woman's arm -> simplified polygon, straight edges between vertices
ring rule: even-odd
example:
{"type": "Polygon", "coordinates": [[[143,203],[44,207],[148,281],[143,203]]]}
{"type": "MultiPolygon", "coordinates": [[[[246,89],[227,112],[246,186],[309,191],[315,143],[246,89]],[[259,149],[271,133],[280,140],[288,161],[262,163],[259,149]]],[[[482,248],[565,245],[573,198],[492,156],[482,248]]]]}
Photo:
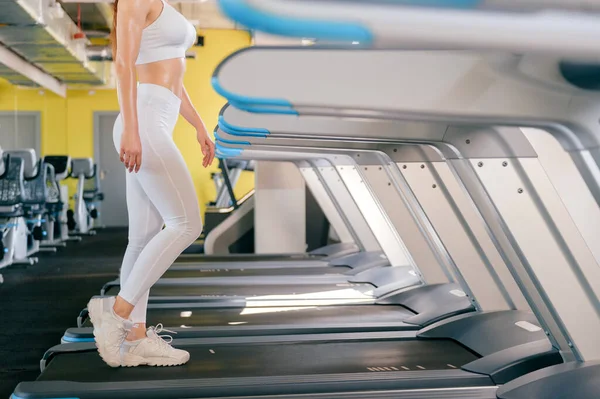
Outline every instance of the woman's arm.
{"type": "Polygon", "coordinates": [[[120,158],[130,172],[138,172],[141,165],[141,141],[140,143],[137,109],[137,84],[135,64],[139,51],[142,34],[150,8],[152,2],[145,0],[120,0],[118,4],[116,30],[117,48],[115,62],[115,69],[118,85],[118,95],[124,126],[121,142],[120,158]]]}
{"type": "Polygon", "coordinates": [[[204,123],[199,114],[193,105],[185,87],[183,87],[182,95],[181,100],[180,114],[195,128],[198,133],[203,133],[208,134],[206,127],[204,123]]]}
{"type": "Polygon", "coordinates": [[[198,142],[200,143],[202,152],[204,156],[203,166],[206,167],[212,164],[215,154],[214,144],[210,137],[203,121],[199,114],[193,105],[185,87],[183,87],[181,102],[180,113],[196,130],[198,142]]]}

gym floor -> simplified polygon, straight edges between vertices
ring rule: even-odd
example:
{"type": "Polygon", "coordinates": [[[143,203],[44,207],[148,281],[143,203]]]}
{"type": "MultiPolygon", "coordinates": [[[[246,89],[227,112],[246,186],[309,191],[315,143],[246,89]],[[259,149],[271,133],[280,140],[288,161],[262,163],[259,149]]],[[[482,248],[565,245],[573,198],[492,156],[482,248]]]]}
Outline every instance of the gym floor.
{"type": "Polygon", "coordinates": [[[39,362],[46,350],[59,343],[65,329],[76,326],[76,317],[91,297],[97,294],[104,283],[117,277],[120,265],[127,241],[127,229],[102,229],[96,236],[86,237],[80,242],[69,242],[66,248],[62,248],[55,254],[39,254],[40,262],[32,266],[13,266],[0,270],[0,324],[0,398],[9,398],[18,382],[35,380],[39,374],[39,362]]]}

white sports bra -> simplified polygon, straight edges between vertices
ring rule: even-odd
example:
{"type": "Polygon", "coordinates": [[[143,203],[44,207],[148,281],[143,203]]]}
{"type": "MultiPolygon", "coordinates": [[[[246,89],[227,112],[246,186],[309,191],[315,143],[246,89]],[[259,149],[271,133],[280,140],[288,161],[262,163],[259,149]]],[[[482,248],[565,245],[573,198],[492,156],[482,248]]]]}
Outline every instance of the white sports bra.
{"type": "Polygon", "coordinates": [[[136,65],[146,64],[158,61],[176,58],[185,58],[186,50],[190,48],[196,41],[196,31],[193,25],[181,14],[163,0],[160,1],[163,3],[163,9],[161,13],[155,21],[143,30],[138,57],[136,61],[136,65]]]}

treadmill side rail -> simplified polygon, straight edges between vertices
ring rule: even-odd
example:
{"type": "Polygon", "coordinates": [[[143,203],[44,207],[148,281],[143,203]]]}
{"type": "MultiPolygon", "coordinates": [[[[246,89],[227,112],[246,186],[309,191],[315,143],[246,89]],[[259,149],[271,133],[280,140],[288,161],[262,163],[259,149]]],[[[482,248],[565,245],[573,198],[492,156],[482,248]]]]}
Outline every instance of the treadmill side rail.
{"type": "Polygon", "coordinates": [[[317,256],[324,256],[328,258],[335,258],[347,255],[358,252],[359,250],[358,246],[354,243],[339,243],[337,244],[333,244],[311,251],[308,255],[317,256]]]}
{"type": "Polygon", "coordinates": [[[513,310],[509,311],[483,312],[460,315],[440,322],[423,329],[417,334],[417,338],[451,338],[483,357],[462,366],[462,370],[488,375],[498,384],[506,383],[525,374],[563,362],[561,355],[551,344],[542,328],[540,328],[533,314],[529,312],[513,310]]]}
{"type": "Polygon", "coordinates": [[[463,370],[489,375],[496,384],[501,385],[511,381],[530,372],[563,363],[563,360],[560,354],[550,343],[548,339],[544,339],[539,341],[529,343],[503,350],[476,360],[463,366],[463,370]]]}
{"type": "MultiPolygon", "coordinates": [[[[104,399],[108,397],[117,397],[121,399],[137,399],[142,397],[156,399],[205,398],[232,398],[279,395],[319,395],[324,398],[331,394],[343,392],[347,394],[369,391],[377,393],[393,390],[420,390],[424,392],[423,388],[443,391],[447,389],[454,389],[458,386],[465,388],[495,388],[487,376],[479,375],[456,369],[439,371],[363,373],[351,375],[345,374],[302,375],[281,376],[202,379],[194,379],[141,381],[94,383],[63,381],[48,381],[22,382],[15,389],[14,396],[18,398],[37,399],[62,398],[95,399],[104,399]]],[[[427,395],[422,398],[432,398],[436,396],[427,395]]]]}
{"type": "Polygon", "coordinates": [[[421,330],[418,334],[418,338],[447,338],[455,340],[483,357],[501,351],[521,345],[547,339],[544,330],[540,328],[534,315],[530,312],[510,310],[509,311],[479,312],[462,315],[436,323],[421,330]]]}
{"type": "Polygon", "coordinates": [[[593,362],[571,362],[545,368],[516,379],[499,388],[496,395],[500,399],[532,399],[561,398],[594,399],[600,397],[600,361],[593,362]]]}
{"type": "Polygon", "coordinates": [[[344,266],[349,267],[357,272],[371,268],[381,266],[389,266],[390,264],[386,256],[381,252],[359,252],[338,258],[329,262],[329,266],[344,266]]]}
{"type": "Polygon", "coordinates": [[[413,324],[422,328],[447,318],[465,313],[474,312],[475,308],[470,300],[462,290],[458,284],[452,283],[438,284],[424,285],[406,290],[392,295],[375,302],[379,305],[400,305],[416,313],[416,315],[405,319],[404,322],[408,324],[413,324]]]}
{"type": "Polygon", "coordinates": [[[56,355],[67,353],[73,353],[91,351],[96,351],[97,349],[94,343],[89,343],[86,342],[82,343],[73,343],[56,345],[46,351],[40,361],[40,371],[43,373],[47,365],[56,355]]]}

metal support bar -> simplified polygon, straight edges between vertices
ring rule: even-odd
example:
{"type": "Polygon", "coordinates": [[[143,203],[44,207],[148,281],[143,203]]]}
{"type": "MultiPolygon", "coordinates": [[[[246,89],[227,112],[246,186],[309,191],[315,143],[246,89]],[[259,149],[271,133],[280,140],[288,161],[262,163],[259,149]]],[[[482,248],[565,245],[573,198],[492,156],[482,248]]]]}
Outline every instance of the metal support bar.
{"type": "Polygon", "coordinates": [[[36,67],[5,47],[0,46],[0,63],[15,71],[47,89],[62,97],[66,97],[67,86],[66,85],[47,73],[36,67]]]}
{"type": "Polygon", "coordinates": [[[236,209],[239,207],[237,200],[234,193],[229,174],[229,169],[226,163],[221,159],[219,159],[220,167],[223,171],[223,178],[233,207],[236,209]]]}

